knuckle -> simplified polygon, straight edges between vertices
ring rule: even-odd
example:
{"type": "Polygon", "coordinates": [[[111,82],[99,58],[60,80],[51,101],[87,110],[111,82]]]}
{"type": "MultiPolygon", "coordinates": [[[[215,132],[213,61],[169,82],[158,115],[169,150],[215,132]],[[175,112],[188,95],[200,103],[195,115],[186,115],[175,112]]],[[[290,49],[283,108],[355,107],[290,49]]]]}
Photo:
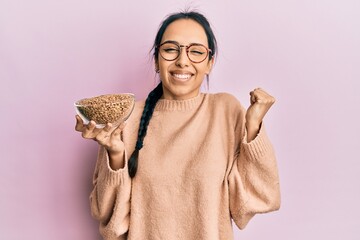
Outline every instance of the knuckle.
{"type": "Polygon", "coordinates": [[[108,123],[103,129],[103,131],[107,132],[111,130],[111,127],[108,123]]]}

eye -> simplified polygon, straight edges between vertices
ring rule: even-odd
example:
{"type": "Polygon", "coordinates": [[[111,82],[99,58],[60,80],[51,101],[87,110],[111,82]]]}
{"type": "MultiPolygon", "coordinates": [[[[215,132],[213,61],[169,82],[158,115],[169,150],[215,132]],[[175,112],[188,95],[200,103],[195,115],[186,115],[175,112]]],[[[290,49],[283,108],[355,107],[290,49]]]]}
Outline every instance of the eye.
{"type": "Polygon", "coordinates": [[[179,48],[176,44],[170,43],[166,43],[161,46],[161,51],[166,54],[178,54],[179,50],[179,48]]]}
{"type": "Polygon", "coordinates": [[[204,54],[206,53],[199,50],[192,50],[189,52],[193,55],[198,55],[199,56],[204,54]]]}
{"type": "Polygon", "coordinates": [[[194,45],[189,48],[189,53],[194,56],[201,56],[205,54],[206,54],[207,50],[204,46],[200,45],[194,45]]]}
{"type": "Polygon", "coordinates": [[[177,48],[171,47],[166,48],[162,49],[165,51],[163,52],[170,53],[177,53],[179,50],[177,48]]]}

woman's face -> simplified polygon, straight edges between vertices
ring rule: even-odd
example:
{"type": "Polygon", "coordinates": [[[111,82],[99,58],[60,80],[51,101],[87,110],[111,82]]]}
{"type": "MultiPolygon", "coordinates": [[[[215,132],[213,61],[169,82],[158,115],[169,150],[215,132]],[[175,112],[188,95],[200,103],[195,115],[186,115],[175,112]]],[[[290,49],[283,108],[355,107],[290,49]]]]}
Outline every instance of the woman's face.
{"type": "MultiPolygon", "coordinates": [[[[163,59],[159,54],[156,66],[159,70],[160,78],[163,85],[163,99],[180,100],[188,99],[198,96],[202,82],[206,74],[209,74],[213,63],[213,57],[210,61],[208,56],[202,63],[194,63],[190,61],[186,53],[186,48],[182,46],[180,55],[177,59],[170,61],[163,59]]],[[[187,46],[193,43],[199,43],[207,47],[208,47],[208,40],[205,31],[201,25],[194,20],[186,19],[182,19],[180,20],[176,20],[167,27],[162,38],[161,43],[168,41],[173,41],[179,43],[177,44],[187,46]]]]}

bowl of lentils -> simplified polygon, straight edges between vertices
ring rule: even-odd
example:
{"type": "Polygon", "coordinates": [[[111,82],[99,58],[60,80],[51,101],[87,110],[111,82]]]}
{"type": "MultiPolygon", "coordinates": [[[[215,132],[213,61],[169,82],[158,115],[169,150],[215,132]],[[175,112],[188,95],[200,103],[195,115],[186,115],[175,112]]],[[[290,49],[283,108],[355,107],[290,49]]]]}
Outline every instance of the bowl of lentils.
{"type": "Polygon", "coordinates": [[[83,120],[84,124],[88,124],[91,120],[95,121],[97,128],[103,128],[107,123],[111,123],[114,127],[119,126],[122,122],[126,121],[131,114],[134,108],[135,104],[135,95],[131,93],[122,93],[120,94],[108,94],[87,98],[79,100],[74,103],[76,112],[81,118],[83,120]]]}

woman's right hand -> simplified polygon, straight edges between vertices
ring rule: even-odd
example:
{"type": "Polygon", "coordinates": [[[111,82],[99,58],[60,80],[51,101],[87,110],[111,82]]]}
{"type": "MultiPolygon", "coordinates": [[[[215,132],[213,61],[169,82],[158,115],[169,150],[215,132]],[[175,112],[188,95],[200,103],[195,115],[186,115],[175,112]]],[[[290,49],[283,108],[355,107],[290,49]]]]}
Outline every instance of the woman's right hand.
{"type": "Polygon", "coordinates": [[[117,169],[121,167],[120,158],[122,161],[124,154],[125,148],[124,144],[121,139],[120,135],[125,126],[125,123],[120,124],[118,127],[112,127],[112,123],[107,123],[104,128],[95,128],[96,124],[94,121],[90,121],[86,126],[80,117],[80,116],[76,115],[76,123],[75,130],[82,133],[82,137],[86,139],[92,139],[96,141],[107,149],[111,162],[112,167],[117,169]]]}

